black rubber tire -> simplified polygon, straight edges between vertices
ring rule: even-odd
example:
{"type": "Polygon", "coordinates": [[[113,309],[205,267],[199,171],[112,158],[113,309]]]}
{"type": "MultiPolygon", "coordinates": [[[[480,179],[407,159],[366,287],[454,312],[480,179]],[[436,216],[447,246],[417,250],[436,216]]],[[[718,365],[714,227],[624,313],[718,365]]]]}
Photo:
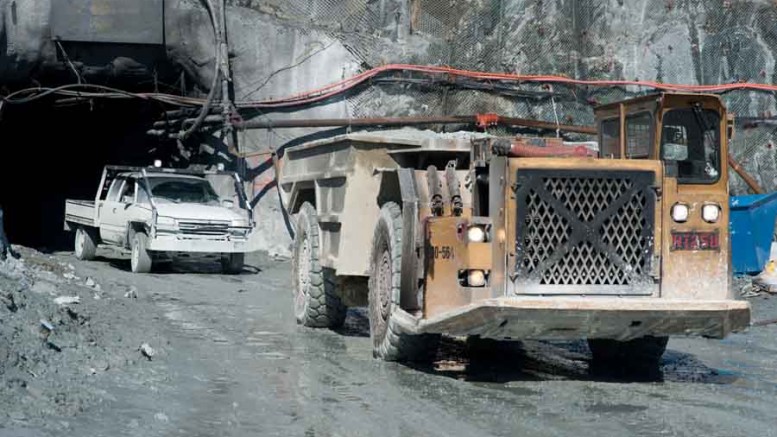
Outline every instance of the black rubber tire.
{"type": "Polygon", "coordinates": [[[667,347],[668,337],[659,337],[647,336],[627,341],[620,341],[604,339],[589,339],[588,344],[592,354],[591,369],[597,373],[630,374],[647,374],[658,372],[661,359],[667,347]]]}
{"type": "Polygon", "coordinates": [[[432,334],[412,335],[403,332],[393,316],[394,310],[399,308],[400,298],[401,263],[402,253],[402,215],[400,207],[395,202],[388,202],[381,207],[380,215],[374,234],[371,256],[368,303],[370,326],[370,335],[373,345],[373,356],[386,361],[406,361],[425,362],[435,358],[441,335],[432,334]]]}
{"type": "Polygon", "coordinates": [[[82,227],[78,227],[75,234],[74,252],[77,259],[87,261],[93,260],[96,255],[96,248],[97,246],[94,232],[82,227]]]}
{"type": "Polygon", "coordinates": [[[304,202],[300,209],[296,221],[296,229],[293,252],[292,263],[294,310],[297,323],[308,327],[325,328],[336,328],[342,326],[346,318],[347,308],[337,294],[335,284],[335,276],[332,270],[323,268],[320,262],[320,229],[315,208],[308,202],[304,202]]]}
{"type": "Polygon", "coordinates": [[[228,274],[233,275],[240,274],[243,270],[245,262],[245,253],[229,253],[223,255],[221,259],[222,270],[224,274],[228,274]]]}
{"type": "Polygon", "coordinates": [[[150,273],[153,264],[151,256],[147,249],[147,240],[148,238],[146,234],[141,232],[138,232],[133,235],[132,240],[131,269],[133,273],[150,273]]]}
{"type": "Polygon", "coordinates": [[[465,341],[466,352],[470,360],[477,360],[481,359],[492,360],[500,356],[504,356],[504,349],[506,349],[508,344],[513,344],[517,342],[497,340],[488,338],[482,338],[476,335],[468,336],[465,341]]]}

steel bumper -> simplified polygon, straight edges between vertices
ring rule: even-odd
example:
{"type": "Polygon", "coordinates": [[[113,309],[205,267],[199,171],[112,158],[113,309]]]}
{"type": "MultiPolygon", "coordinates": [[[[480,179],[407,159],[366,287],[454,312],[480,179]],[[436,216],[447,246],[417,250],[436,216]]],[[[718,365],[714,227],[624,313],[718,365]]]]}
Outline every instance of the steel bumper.
{"type": "Polygon", "coordinates": [[[247,239],[209,238],[204,237],[200,238],[187,236],[173,235],[158,235],[149,241],[148,249],[152,251],[181,252],[210,253],[245,253],[250,251],[247,239]]]}
{"type": "Polygon", "coordinates": [[[428,333],[442,333],[450,335],[478,335],[489,338],[538,339],[558,339],[605,338],[620,340],[627,340],[648,335],[660,336],[683,335],[723,338],[730,333],[744,329],[750,325],[750,304],[744,301],[726,300],[709,301],[651,298],[603,298],[518,297],[489,299],[450,311],[428,319],[420,319],[400,310],[395,321],[405,332],[413,334],[428,333]]]}

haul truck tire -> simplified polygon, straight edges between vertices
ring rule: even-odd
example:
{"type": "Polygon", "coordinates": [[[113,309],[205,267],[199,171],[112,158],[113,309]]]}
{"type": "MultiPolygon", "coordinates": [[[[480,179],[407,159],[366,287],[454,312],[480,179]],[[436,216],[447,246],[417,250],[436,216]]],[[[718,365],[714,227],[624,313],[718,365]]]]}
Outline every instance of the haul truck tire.
{"type": "Polygon", "coordinates": [[[402,332],[392,315],[399,306],[400,294],[403,223],[401,209],[396,203],[388,202],[381,207],[380,215],[374,234],[371,256],[368,303],[371,339],[373,344],[373,356],[388,361],[430,361],[436,354],[440,336],[431,334],[411,335],[402,332]]]}
{"type": "Polygon", "coordinates": [[[222,269],[223,273],[232,275],[239,274],[243,271],[245,260],[245,253],[230,253],[222,255],[221,261],[222,269]]]}
{"type": "Polygon", "coordinates": [[[595,372],[609,373],[613,371],[640,374],[657,372],[661,358],[667,347],[668,337],[657,337],[648,336],[626,341],[620,341],[605,339],[589,339],[588,344],[592,354],[591,369],[595,372]]]}
{"type": "Polygon", "coordinates": [[[74,250],[76,258],[80,260],[89,261],[94,259],[96,254],[96,245],[93,233],[83,227],[78,227],[75,234],[75,245],[74,250]]]}
{"type": "Polygon", "coordinates": [[[151,271],[152,263],[152,259],[147,249],[147,234],[140,232],[134,234],[132,239],[131,266],[132,273],[148,273],[151,271]]]}
{"type": "Polygon", "coordinates": [[[294,310],[296,319],[299,324],[309,327],[326,328],[336,328],[342,326],[346,316],[347,308],[336,293],[334,273],[330,270],[322,267],[320,261],[320,229],[315,208],[308,201],[301,206],[297,219],[292,264],[293,271],[292,276],[294,283],[293,291],[294,295],[294,310]]]}

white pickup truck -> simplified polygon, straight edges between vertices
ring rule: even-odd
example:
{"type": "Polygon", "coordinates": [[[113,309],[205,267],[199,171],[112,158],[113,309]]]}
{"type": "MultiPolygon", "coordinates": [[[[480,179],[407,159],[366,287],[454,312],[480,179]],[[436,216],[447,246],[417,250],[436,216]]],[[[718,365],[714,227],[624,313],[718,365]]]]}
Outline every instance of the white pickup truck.
{"type": "Polygon", "coordinates": [[[97,245],[102,244],[131,250],[131,270],[137,273],[148,273],[155,262],[171,261],[179,254],[215,254],[220,256],[223,269],[226,273],[239,273],[243,268],[245,253],[249,251],[249,236],[254,227],[252,212],[246,198],[241,179],[234,173],[210,171],[201,172],[173,169],[106,166],[94,201],[67,200],[65,211],[65,230],[75,231],[75,253],[78,259],[89,260],[94,259],[97,245]],[[230,177],[234,183],[235,198],[220,198],[207,178],[212,177],[230,177]]]}

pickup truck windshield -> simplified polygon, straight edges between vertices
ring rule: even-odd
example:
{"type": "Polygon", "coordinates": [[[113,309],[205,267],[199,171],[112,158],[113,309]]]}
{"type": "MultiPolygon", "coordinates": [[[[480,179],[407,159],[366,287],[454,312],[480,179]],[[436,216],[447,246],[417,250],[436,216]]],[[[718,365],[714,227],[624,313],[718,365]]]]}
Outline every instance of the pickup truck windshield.
{"type": "Polygon", "coordinates": [[[670,110],[664,114],[661,147],[662,158],[667,163],[667,167],[676,165],[676,176],[679,183],[704,184],[714,183],[719,179],[721,158],[720,153],[720,115],[713,110],[695,107],[670,110]]]}
{"type": "Polygon", "coordinates": [[[154,177],[148,179],[151,186],[151,191],[155,201],[167,201],[175,203],[195,203],[213,205],[219,205],[219,198],[208,181],[204,180],[183,178],[172,178],[154,177]]]}

